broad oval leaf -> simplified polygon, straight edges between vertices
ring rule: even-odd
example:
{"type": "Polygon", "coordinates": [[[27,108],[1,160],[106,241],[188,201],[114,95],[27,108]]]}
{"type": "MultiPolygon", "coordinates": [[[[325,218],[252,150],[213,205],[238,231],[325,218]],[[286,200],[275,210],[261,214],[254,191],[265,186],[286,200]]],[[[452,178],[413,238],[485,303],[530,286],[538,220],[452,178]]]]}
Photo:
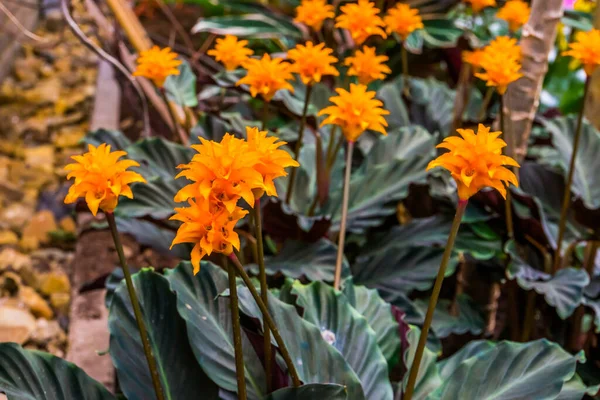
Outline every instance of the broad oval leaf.
{"type": "Polygon", "coordinates": [[[280,389],[270,394],[265,400],[315,400],[319,399],[336,400],[343,400],[347,399],[347,394],[346,389],[344,386],[336,384],[305,384],[297,388],[291,387],[280,389]]]}
{"type": "MultiPolygon", "coordinates": [[[[418,371],[414,389],[413,400],[424,400],[442,383],[436,363],[436,354],[425,347],[422,359],[418,371]]],[[[406,336],[408,345],[403,355],[403,359],[406,371],[404,377],[397,390],[405,391],[408,383],[409,373],[413,363],[421,331],[418,327],[411,326],[406,336]]]]}
{"type": "MultiPolygon", "coordinates": [[[[477,304],[466,294],[461,294],[457,299],[457,305],[458,315],[453,315],[449,312],[452,302],[451,300],[441,299],[437,302],[432,323],[431,328],[439,338],[445,338],[452,334],[456,334],[460,335],[468,333],[475,335],[481,334],[485,326],[485,321],[482,313],[477,304]]],[[[413,302],[424,315],[427,311],[429,300],[423,299],[418,299],[413,302]]]]}
{"type": "Polygon", "coordinates": [[[343,355],[346,361],[359,377],[366,399],[393,399],[392,387],[389,381],[387,363],[383,354],[377,345],[376,333],[369,325],[366,319],[357,312],[349,303],[344,295],[322,282],[314,282],[308,285],[302,285],[299,281],[295,281],[291,293],[297,295],[297,305],[303,308],[303,318],[320,328],[324,338],[343,355]]]}
{"type": "Polygon", "coordinates": [[[196,107],[198,104],[198,99],[196,95],[196,77],[188,62],[182,59],[182,64],[178,67],[179,75],[171,75],[166,79],[164,87],[168,98],[172,101],[181,106],[192,107],[196,107]]]}
{"type": "MultiPolygon", "coordinates": [[[[165,272],[172,290],[177,294],[177,311],[186,323],[188,334],[188,339],[197,361],[208,376],[220,387],[231,392],[237,392],[237,385],[235,367],[235,357],[229,299],[219,295],[229,287],[226,273],[210,262],[201,262],[200,272],[194,276],[192,272],[191,264],[183,261],[176,269],[165,272]]],[[[246,380],[249,399],[261,399],[266,392],[263,366],[247,337],[242,334],[246,380]]]]}
{"type": "MultiPolygon", "coordinates": [[[[218,399],[218,388],[205,374],[194,357],[187,339],[187,332],[185,323],[177,313],[177,300],[171,291],[167,280],[162,276],[146,268],[133,276],[134,287],[144,316],[147,331],[166,399],[177,399],[192,398],[199,392],[204,393],[207,399],[218,399]]],[[[155,397],[151,376],[149,371],[136,321],[125,282],[123,280],[112,297],[109,318],[110,342],[110,354],[117,371],[120,387],[129,399],[149,399],[155,397]]]]}
{"type": "Polygon", "coordinates": [[[200,19],[192,29],[192,33],[209,32],[216,34],[223,35],[227,34],[242,37],[279,39],[286,38],[297,40],[302,39],[302,32],[290,21],[277,17],[273,14],[262,14],[254,13],[252,14],[223,16],[200,19]]]}
{"type": "Polygon", "coordinates": [[[115,398],[104,386],[90,377],[82,370],[73,364],[50,354],[38,351],[26,350],[14,343],[0,343],[0,393],[4,393],[12,400],[70,400],[74,399],[83,400],[114,400],[115,398]]]}
{"type": "Polygon", "coordinates": [[[533,399],[539,400],[554,399],[558,396],[565,382],[573,377],[578,359],[564,350],[558,345],[545,340],[539,340],[527,343],[502,342],[486,351],[479,353],[456,364],[456,369],[448,376],[431,396],[434,400],[447,400],[460,398],[484,400],[533,399]]]}
{"type": "MultiPolygon", "coordinates": [[[[302,383],[335,383],[347,386],[348,399],[364,400],[365,396],[359,379],[340,352],[325,341],[319,328],[299,316],[294,306],[286,304],[269,293],[268,305],[270,314],[275,322],[293,361],[302,383]]],[[[241,311],[245,314],[258,320],[262,323],[262,314],[252,296],[247,288],[240,286],[238,290],[241,311]]]]}

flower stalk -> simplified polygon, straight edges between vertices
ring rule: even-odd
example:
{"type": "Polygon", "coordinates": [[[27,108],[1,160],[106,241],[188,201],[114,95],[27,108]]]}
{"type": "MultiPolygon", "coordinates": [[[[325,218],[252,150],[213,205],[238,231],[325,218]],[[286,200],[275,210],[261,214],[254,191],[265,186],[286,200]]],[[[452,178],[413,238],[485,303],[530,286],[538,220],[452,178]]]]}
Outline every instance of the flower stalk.
{"type": "Polygon", "coordinates": [[[407,385],[403,399],[406,400],[411,400],[413,395],[419,368],[422,358],[434,312],[438,300],[445,274],[448,262],[450,258],[461,221],[467,206],[469,200],[459,200],[458,205],[441,263],[433,288],[424,322],[413,362],[411,366],[407,385]]]}
{"type": "MultiPolygon", "coordinates": [[[[508,188],[506,195],[505,204],[505,216],[507,231],[508,240],[514,239],[514,233],[512,213],[511,200],[511,193],[508,188]]],[[[507,134],[505,128],[505,121],[504,108],[505,98],[504,94],[500,94],[500,113],[499,117],[500,121],[500,129],[506,139],[507,134]]],[[[509,150],[508,154],[510,157],[514,157],[514,154],[512,154],[512,150],[509,145],[509,150]]],[[[510,138],[508,138],[510,142],[510,138]]]]}
{"type": "Polygon", "coordinates": [[[245,374],[242,344],[242,341],[239,310],[239,301],[237,292],[236,275],[236,268],[227,261],[227,257],[223,256],[225,264],[227,267],[230,295],[230,308],[231,312],[235,358],[237,385],[238,389],[237,391],[238,399],[247,400],[247,392],[245,378],[245,374]]]}
{"type": "Polygon", "coordinates": [[[403,77],[403,93],[405,97],[409,97],[410,95],[408,76],[408,58],[407,49],[406,51],[405,43],[402,43],[401,48],[402,75],[403,77]]]}
{"type": "Polygon", "coordinates": [[[189,142],[188,138],[184,135],[182,130],[179,129],[179,124],[166,94],[165,88],[160,86],[159,91],[167,109],[169,114],[172,126],[172,132],[180,137],[181,142],[184,146],[188,146],[189,142]]]}
{"type": "MultiPolygon", "coordinates": [[[[255,227],[256,249],[257,262],[259,267],[259,275],[261,294],[261,298],[268,310],[268,288],[265,265],[264,258],[264,246],[262,232],[262,220],[260,199],[257,199],[253,209],[253,218],[255,227]]],[[[272,356],[270,328],[265,324],[263,329],[264,339],[265,372],[267,383],[267,393],[272,392],[272,356]]],[[[265,317],[263,313],[263,320],[265,317]]]]}
{"type": "MultiPolygon", "coordinates": [[[[302,145],[306,121],[308,107],[310,102],[310,98],[312,91],[313,86],[309,84],[306,88],[306,92],[304,105],[300,123],[298,139],[295,145],[294,152],[294,160],[298,161],[302,145]]],[[[285,200],[286,204],[290,203],[293,191],[296,176],[297,172],[297,169],[292,169],[288,183],[288,187],[285,200]]]]}
{"type": "Polygon", "coordinates": [[[141,339],[148,366],[151,376],[157,400],[164,400],[164,395],[155,359],[152,353],[150,341],[148,335],[143,318],[142,312],[138,300],[133,283],[130,270],[126,261],[121,241],[118,232],[113,212],[105,212],[106,217],[112,236],[119,259],[119,261],[124,273],[128,292],[131,302],[141,339]]]}
{"type": "Polygon", "coordinates": [[[346,167],[344,181],[344,185],[342,205],[342,211],[339,236],[334,279],[334,289],[339,290],[341,281],[341,274],[344,252],[344,248],[346,228],[348,210],[348,206],[350,187],[350,181],[352,161],[354,146],[354,141],[348,141],[346,163],[346,167]]]}
{"type": "Polygon", "coordinates": [[[262,300],[261,296],[256,289],[251,279],[245,271],[235,252],[229,255],[230,259],[249,290],[260,310],[263,316],[263,326],[268,326],[271,331],[287,367],[293,383],[294,387],[298,387],[302,385],[294,364],[282,338],[265,304],[262,300]]]}
{"type": "Polygon", "coordinates": [[[578,152],[583,120],[586,99],[589,91],[590,81],[590,75],[588,75],[585,82],[583,99],[581,108],[578,116],[572,151],[564,194],[563,198],[559,223],[559,227],[556,246],[557,246],[553,266],[553,273],[556,273],[560,266],[561,260],[561,251],[566,225],[567,216],[571,195],[571,189],[575,168],[576,157],[578,152]]]}

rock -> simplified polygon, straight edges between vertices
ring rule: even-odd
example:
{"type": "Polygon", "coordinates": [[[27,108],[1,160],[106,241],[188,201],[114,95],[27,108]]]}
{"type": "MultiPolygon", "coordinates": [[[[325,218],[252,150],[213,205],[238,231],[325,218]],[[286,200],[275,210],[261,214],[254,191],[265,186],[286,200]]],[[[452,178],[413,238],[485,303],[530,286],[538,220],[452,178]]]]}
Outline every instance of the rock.
{"type": "Polygon", "coordinates": [[[4,209],[0,211],[0,225],[15,230],[20,230],[31,217],[33,213],[33,209],[31,207],[18,203],[13,203],[4,209]]]}
{"type": "Polygon", "coordinates": [[[57,225],[53,213],[48,210],[42,210],[35,214],[22,230],[22,241],[28,240],[32,241],[37,240],[41,245],[49,242],[50,238],[48,234],[53,231],[57,231],[57,225]]]}
{"type": "Polygon", "coordinates": [[[55,293],[63,293],[70,294],[70,282],[68,276],[63,272],[53,271],[41,275],[39,278],[39,290],[44,294],[49,296],[55,293]]]}
{"type": "Polygon", "coordinates": [[[20,344],[25,343],[30,337],[36,327],[36,319],[26,310],[10,306],[2,305],[0,308],[0,342],[14,342],[20,344]]]}
{"type": "Polygon", "coordinates": [[[1,231],[0,232],[0,245],[14,245],[18,243],[19,239],[17,235],[13,232],[9,230],[3,230],[1,231]]]}
{"type": "Polygon", "coordinates": [[[0,251],[0,271],[5,270],[11,269],[15,271],[20,272],[23,270],[31,270],[32,262],[30,257],[17,251],[17,250],[10,248],[5,248],[0,251]]]}
{"type": "Polygon", "coordinates": [[[19,290],[19,298],[30,310],[33,315],[43,318],[48,319],[52,318],[54,314],[52,310],[48,304],[33,288],[26,286],[22,286],[19,290]]]}
{"type": "Polygon", "coordinates": [[[55,160],[55,148],[51,145],[41,145],[34,147],[27,148],[24,150],[25,156],[25,162],[28,167],[34,167],[46,172],[52,172],[54,166],[55,160]]]}
{"type": "Polygon", "coordinates": [[[48,320],[41,318],[36,321],[36,327],[32,334],[31,339],[39,344],[44,344],[48,342],[53,339],[58,338],[65,335],[57,321],[55,320],[48,321],[48,320]]]}

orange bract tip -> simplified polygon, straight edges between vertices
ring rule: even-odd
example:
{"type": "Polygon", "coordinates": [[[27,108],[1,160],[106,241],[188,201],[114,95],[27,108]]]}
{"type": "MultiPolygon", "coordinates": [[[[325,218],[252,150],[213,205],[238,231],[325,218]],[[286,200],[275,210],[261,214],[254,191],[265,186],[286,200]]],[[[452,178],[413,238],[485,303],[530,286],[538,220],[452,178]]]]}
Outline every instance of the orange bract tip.
{"type": "Polygon", "coordinates": [[[247,69],[247,75],[238,81],[236,85],[248,84],[251,95],[254,97],[261,94],[265,101],[270,101],[277,91],[283,89],[287,89],[293,92],[293,88],[289,81],[293,80],[292,70],[292,66],[288,63],[278,58],[272,59],[269,54],[265,54],[261,59],[257,59],[249,58],[242,66],[247,69]]]}
{"type": "Polygon", "coordinates": [[[400,3],[388,10],[388,14],[384,17],[384,21],[387,27],[386,29],[388,33],[396,32],[404,41],[413,31],[424,28],[418,9],[413,9],[407,4],[400,3]]]}
{"type": "Polygon", "coordinates": [[[575,42],[569,44],[569,50],[563,52],[563,55],[570,56],[572,57],[582,64],[585,71],[588,76],[592,74],[596,68],[600,65],[600,30],[596,29],[592,29],[591,31],[577,33],[575,42]]]}
{"type": "Polygon", "coordinates": [[[463,0],[464,3],[469,4],[475,13],[478,13],[485,8],[490,7],[495,7],[496,5],[496,0],[463,0]]]}
{"type": "Polygon", "coordinates": [[[363,46],[362,50],[357,50],[352,57],[346,58],[345,65],[349,66],[348,75],[353,76],[357,76],[359,83],[366,85],[375,80],[384,80],[387,74],[391,73],[391,69],[387,66],[386,62],[389,60],[387,56],[383,55],[378,56],[374,47],[363,46]]]}
{"type": "Polygon", "coordinates": [[[299,23],[303,23],[316,31],[320,30],[325,20],[329,18],[333,18],[335,15],[333,6],[328,4],[326,0],[302,0],[301,4],[296,9],[296,16],[294,20],[299,23]]]}
{"type": "Polygon", "coordinates": [[[227,35],[223,38],[217,39],[215,47],[207,52],[207,54],[213,56],[216,61],[220,62],[225,66],[226,70],[233,70],[244,63],[253,53],[253,50],[247,48],[248,41],[244,40],[238,40],[237,36],[227,35]]]}
{"type": "Polygon", "coordinates": [[[177,59],[177,54],[171,51],[172,50],[168,47],[161,49],[157,46],[153,46],[151,49],[141,52],[137,60],[137,67],[133,74],[135,76],[141,76],[152,80],[157,87],[162,88],[167,77],[171,75],[179,75],[178,66],[183,62],[177,59]]]}
{"type": "Polygon", "coordinates": [[[348,3],[340,7],[342,14],[337,17],[335,27],[340,28],[347,29],[352,37],[356,45],[360,45],[369,37],[373,35],[378,35],[386,39],[387,35],[383,28],[385,24],[382,18],[378,15],[380,11],[373,3],[367,0],[358,0],[358,3],[348,3]]]}
{"type": "Polygon", "coordinates": [[[502,150],[507,144],[499,137],[502,132],[490,132],[490,128],[479,124],[477,133],[469,129],[457,129],[461,137],[453,136],[447,138],[436,147],[450,150],[430,162],[427,167],[427,171],[438,166],[448,170],[457,183],[459,200],[467,200],[484,187],[491,187],[497,189],[505,199],[506,197],[506,187],[511,183],[518,187],[518,181],[516,175],[504,166],[520,167],[518,163],[510,157],[502,155],[502,150]]]}
{"type": "Polygon", "coordinates": [[[515,32],[519,29],[528,21],[530,14],[530,9],[529,4],[524,1],[520,0],[509,0],[499,11],[497,14],[497,17],[506,21],[509,25],[509,29],[513,32],[515,32]]]}
{"type": "Polygon", "coordinates": [[[64,202],[68,204],[74,202],[79,198],[84,198],[93,215],[96,216],[99,209],[108,212],[112,212],[118,204],[118,197],[122,195],[132,199],[133,195],[129,185],[135,182],[147,182],[140,174],[126,169],[140,165],[134,160],[118,160],[128,154],[123,151],[110,152],[110,145],[102,144],[97,147],[90,144],[86,154],[71,157],[77,162],[66,165],[64,169],[68,171],[67,179],[75,179],[66,196],[64,202]]]}
{"type": "Polygon", "coordinates": [[[293,49],[289,50],[287,54],[288,58],[295,62],[292,65],[292,71],[298,73],[304,84],[308,85],[320,82],[322,77],[326,75],[338,76],[339,74],[336,68],[332,65],[339,60],[330,54],[334,51],[329,48],[324,48],[325,44],[321,43],[315,46],[312,42],[308,42],[304,45],[299,44],[293,49]]]}

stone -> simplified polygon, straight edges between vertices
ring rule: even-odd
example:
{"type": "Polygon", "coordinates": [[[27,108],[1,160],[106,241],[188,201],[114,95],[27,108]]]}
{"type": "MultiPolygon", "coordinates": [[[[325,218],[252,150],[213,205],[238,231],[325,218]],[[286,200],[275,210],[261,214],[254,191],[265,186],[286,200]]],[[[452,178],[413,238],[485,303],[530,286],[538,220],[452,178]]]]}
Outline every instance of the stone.
{"type": "Polygon", "coordinates": [[[36,322],[36,327],[31,336],[31,340],[36,342],[42,344],[46,343],[53,339],[57,338],[64,335],[64,333],[60,327],[58,321],[54,320],[49,321],[40,317],[36,322]]]}
{"type": "Polygon", "coordinates": [[[2,305],[0,308],[0,342],[14,342],[18,344],[23,344],[29,339],[36,327],[36,321],[29,311],[11,306],[2,305]]]}
{"type": "Polygon", "coordinates": [[[50,240],[49,233],[57,230],[57,225],[53,213],[48,210],[43,210],[36,213],[27,223],[22,232],[22,240],[29,240],[36,239],[41,244],[47,244],[50,240]]]}
{"type": "Polygon", "coordinates": [[[0,232],[0,245],[14,245],[18,243],[19,239],[17,235],[13,232],[9,230],[3,230],[1,231],[0,232]]]}
{"type": "Polygon", "coordinates": [[[52,271],[47,273],[43,274],[38,278],[39,286],[39,290],[44,294],[49,296],[55,293],[70,293],[71,288],[69,278],[64,272],[60,271],[52,271]]]}
{"type": "Polygon", "coordinates": [[[24,254],[23,254],[12,248],[5,248],[0,251],[0,271],[5,270],[11,269],[15,271],[20,272],[23,270],[31,270],[32,265],[32,261],[30,257],[24,254]]]}
{"type": "Polygon", "coordinates": [[[55,150],[54,146],[50,145],[41,145],[34,147],[26,148],[24,151],[25,158],[25,162],[28,167],[38,168],[40,170],[47,172],[52,172],[54,166],[55,160],[55,150]]]}
{"type": "Polygon", "coordinates": [[[43,318],[48,319],[52,318],[54,314],[52,310],[46,301],[32,288],[28,286],[22,286],[19,290],[19,298],[29,309],[34,316],[43,318]]]}
{"type": "Polygon", "coordinates": [[[34,210],[30,207],[19,203],[13,203],[4,209],[0,211],[0,225],[15,230],[19,230],[30,220],[34,210]]]}

